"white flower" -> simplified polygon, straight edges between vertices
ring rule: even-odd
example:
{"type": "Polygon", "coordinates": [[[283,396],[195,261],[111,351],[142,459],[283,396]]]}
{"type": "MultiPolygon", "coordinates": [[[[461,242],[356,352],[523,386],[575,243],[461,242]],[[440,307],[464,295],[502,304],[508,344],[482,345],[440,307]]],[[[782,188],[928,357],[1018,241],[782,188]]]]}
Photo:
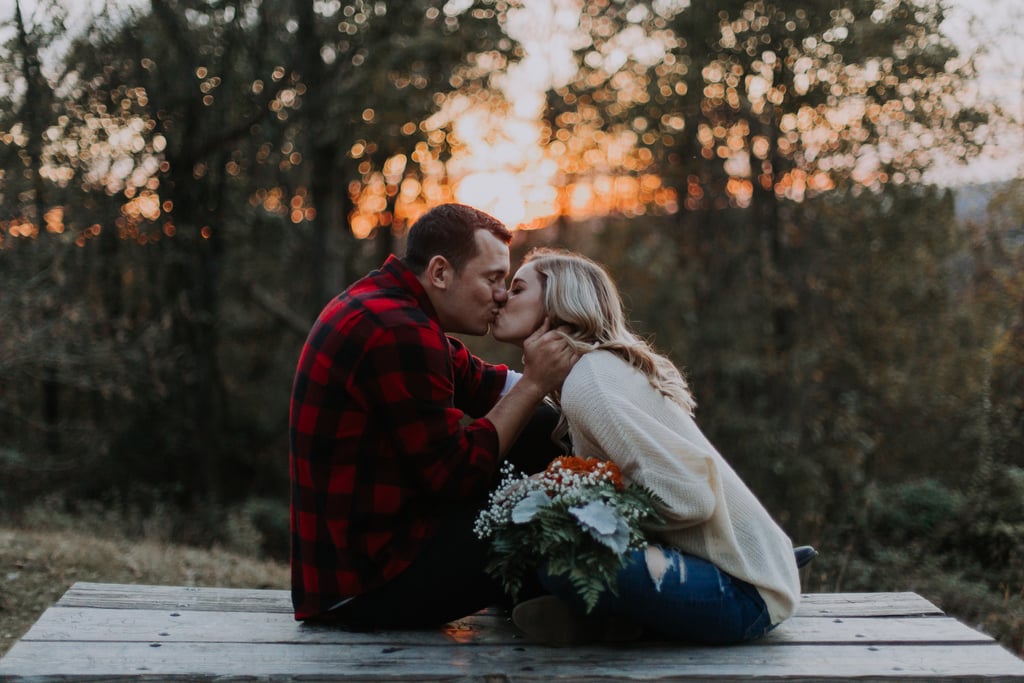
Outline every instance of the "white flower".
{"type": "Polygon", "coordinates": [[[543,566],[553,574],[569,576],[590,610],[603,590],[614,589],[615,575],[622,565],[629,550],[646,546],[645,524],[661,522],[652,492],[634,485],[625,485],[618,467],[611,461],[564,456],[556,459],[542,472],[531,476],[515,474],[511,467],[502,466],[503,479],[475,520],[474,531],[478,538],[489,540],[492,552],[487,571],[500,580],[510,594],[515,595],[521,586],[523,577],[543,566]]]}

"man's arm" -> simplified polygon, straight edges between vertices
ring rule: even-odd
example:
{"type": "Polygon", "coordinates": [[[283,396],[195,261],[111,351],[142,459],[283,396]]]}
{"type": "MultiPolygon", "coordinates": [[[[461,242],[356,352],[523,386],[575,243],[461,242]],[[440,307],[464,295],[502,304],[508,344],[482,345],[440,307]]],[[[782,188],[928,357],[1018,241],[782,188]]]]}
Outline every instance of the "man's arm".
{"type": "Polygon", "coordinates": [[[494,426],[498,436],[499,456],[504,457],[521,431],[529,421],[540,402],[550,393],[560,386],[578,359],[578,355],[560,332],[550,329],[550,323],[546,320],[524,343],[524,372],[520,378],[485,416],[494,426]]]}

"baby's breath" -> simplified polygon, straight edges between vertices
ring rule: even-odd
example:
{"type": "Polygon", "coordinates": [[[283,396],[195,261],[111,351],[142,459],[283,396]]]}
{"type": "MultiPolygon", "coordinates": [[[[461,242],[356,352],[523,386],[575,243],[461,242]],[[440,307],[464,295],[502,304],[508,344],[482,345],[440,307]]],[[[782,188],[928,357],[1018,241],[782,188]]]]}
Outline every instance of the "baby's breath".
{"type": "Polygon", "coordinates": [[[612,461],[564,456],[554,460],[543,472],[530,476],[518,473],[507,463],[502,467],[500,484],[489,496],[488,504],[475,519],[474,531],[479,538],[490,541],[493,555],[487,570],[501,580],[508,591],[515,597],[521,587],[523,576],[544,567],[551,575],[567,575],[591,610],[604,589],[615,590],[615,576],[629,550],[644,547],[647,543],[644,529],[662,521],[655,507],[656,497],[643,487],[624,483],[620,470],[612,461]]]}

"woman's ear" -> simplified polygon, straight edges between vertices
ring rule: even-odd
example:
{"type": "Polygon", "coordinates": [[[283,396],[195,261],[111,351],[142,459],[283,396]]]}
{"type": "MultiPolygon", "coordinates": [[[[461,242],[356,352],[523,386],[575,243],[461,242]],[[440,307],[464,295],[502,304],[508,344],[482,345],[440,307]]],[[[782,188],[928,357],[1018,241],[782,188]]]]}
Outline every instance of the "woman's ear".
{"type": "Polygon", "coordinates": [[[577,332],[578,328],[577,326],[566,322],[554,316],[549,316],[551,329],[560,329],[569,334],[577,332]]]}

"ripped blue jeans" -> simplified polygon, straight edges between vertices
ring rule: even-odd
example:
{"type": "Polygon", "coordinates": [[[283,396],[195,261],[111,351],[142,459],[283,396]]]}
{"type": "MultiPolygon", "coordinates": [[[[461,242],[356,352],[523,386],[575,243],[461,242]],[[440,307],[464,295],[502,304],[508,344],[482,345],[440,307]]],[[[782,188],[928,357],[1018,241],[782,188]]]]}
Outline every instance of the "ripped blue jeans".
{"type": "MultiPolygon", "coordinates": [[[[708,561],[668,548],[652,545],[646,549],[630,551],[626,564],[619,571],[616,578],[616,593],[606,590],[591,613],[595,616],[621,616],[643,626],[646,634],[660,638],[697,643],[721,645],[744,642],[762,636],[772,628],[767,607],[757,590],[750,584],[732,577],[708,561]]],[[[586,607],[565,575],[549,575],[542,569],[538,576],[545,588],[583,613],[586,607]]]]}

